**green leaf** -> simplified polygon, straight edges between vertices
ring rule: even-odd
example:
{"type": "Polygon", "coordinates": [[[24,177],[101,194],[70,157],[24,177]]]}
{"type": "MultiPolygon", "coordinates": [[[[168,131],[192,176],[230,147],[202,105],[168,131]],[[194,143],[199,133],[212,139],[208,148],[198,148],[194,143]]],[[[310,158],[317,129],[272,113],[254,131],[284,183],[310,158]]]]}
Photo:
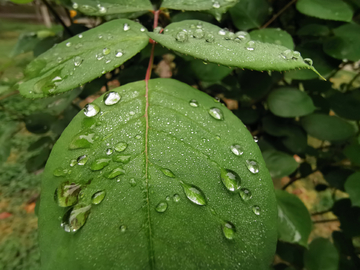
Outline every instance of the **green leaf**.
{"type": "Polygon", "coordinates": [[[266,21],[269,14],[269,10],[270,6],[267,0],[240,0],[234,7],[229,10],[232,20],[235,26],[240,30],[247,30],[255,28],[260,28],[266,21]]]}
{"type": "Polygon", "coordinates": [[[250,32],[251,39],[253,40],[260,41],[265,43],[269,43],[283,46],[288,48],[289,49],[294,50],[294,43],[292,38],[290,34],[289,34],[285,31],[278,28],[264,28],[266,29],[255,30],[250,32]]]}
{"type": "Polygon", "coordinates": [[[340,0],[299,0],[296,5],[298,11],[306,15],[323,19],[327,20],[346,21],[351,21],[353,14],[351,7],[347,5],[347,4],[340,0]]]}
{"type": "Polygon", "coordinates": [[[16,4],[25,4],[30,3],[34,0],[9,0],[12,2],[16,4]]]}
{"type": "Polygon", "coordinates": [[[308,133],[310,135],[321,140],[327,140],[332,141],[345,140],[349,138],[355,134],[355,130],[352,125],[340,118],[333,116],[326,115],[320,114],[312,114],[305,117],[301,119],[301,123],[303,127],[308,133]]]}
{"type": "Polygon", "coordinates": [[[260,151],[250,134],[240,120],[221,104],[205,94],[189,86],[171,79],[155,79],[148,82],[148,89],[144,81],[126,84],[107,93],[90,104],[74,118],[55,145],[46,166],[43,177],[39,222],[42,264],[45,269],[153,269],[157,268],[170,269],[237,268],[239,263],[249,269],[265,269],[273,259],[276,242],[276,212],[273,185],[260,151]],[[242,189],[231,191],[221,181],[221,169],[228,170],[226,182],[239,181],[242,189]],[[56,188],[61,200],[73,205],[66,209],[59,206],[53,201],[56,188]],[[92,204],[93,195],[103,190],[106,194],[102,202],[96,205],[92,204]],[[80,187],[79,196],[74,199],[74,195],[80,187]]]}
{"type": "Polygon", "coordinates": [[[132,13],[140,11],[144,11],[153,10],[152,3],[148,0],[137,0],[133,1],[123,0],[102,0],[101,2],[94,0],[70,0],[74,3],[72,4],[73,9],[77,10],[84,14],[92,16],[103,16],[113,14],[128,13],[132,13]]]}
{"type": "Polygon", "coordinates": [[[349,195],[353,206],[355,206],[360,207],[360,172],[356,172],[348,177],[345,183],[345,190],[349,195]]]}
{"type": "Polygon", "coordinates": [[[25,70],[26,76],[25,80],[19,87],[21,94],[27,97],[36,98],[52,95],[67,91],[75,88],[98,77],[102,74],[112,70],[131,58],[147,45],[148,39],[145,28],[135,22],[125,19],[120,19],[111,21],[100,26],[73,37],[59,44],[46,52],[31,62],[25,70]]]}
{"type": "Polygon", "coordinates": [[[353,143],[353,144],[346,146],[344,150],[343,151],[344,155],[354,164],[356,165],[360,165],[360,154],[359,156],[360,150],[360,145],[358,144],[353,143]]]}
{"type": "Polygon", "coordinates": [[[358,207],[353,207],[352,208],[350,199],[346,198],[346,199],[337,200],[334,204],[333,208],[332,209],[333,213],[338,217],[341,224],[340,228],[345,235],[349,237],[360,236],[360,208],[358,207]]]}
{"type": "Polygon", "coordinates": [[[309,250],[305,251],[304,258],[304,263],[307,270],[317,270],[321,269],[332,270],[338,270],[339,255],[335,247],[329,240],[322,238],[317,238],[311,242],[309,246],[309,250]]]}
{"type": "Polygon", "coordinates": [[[354,90],[347,93],[342,93],[335,91],[334,92],[331,96],[327,97],[328,102],[329,101],[331,109],[338,115],[341,117],[346,118],[352,120],[360,120],[360,109],[359,111],[360,103],[360,89],[356,89],[358,90],[354,90]]]}
{"type": "Polygon", "coordinates": [[[9,143],[9,141],[13,135],[16,129],[17,129],[17,125],[13,122],[8,122],[10,123],[3,123],[0,128],[0,165],[6,161],[10,154],[11,148],[11,143],[9,143]]]}
{"type": "Polygon", "coordinates": [[[300,68],[310,69],[316,72],[312,66],[305,63],[301,56],[282,46],[254,41],[249,41],[249,35],[245,32],[234,34],[209,23],[193,20],[169,24],[162,34],[156,33],[147,33],[150,37],[164,46],[175,51],[190,55],[203,60],[223,65],[258,70],[275,70],[279,71],[300,68]]]}
{"type": "Polygon", "coordinates": [[[267,150],[263,152],[263,156],[264,160],[272,178],[281,178],[285,176],[289,175],[294,172],[297,168],[298,164],[292,156],[287,154],[286,153],[274,150],[267,150]]]}
{"type": "Polygon", "coordinates": [[[315,109],[314,105],[311,98],[305,93],[295,88],[285,87],[287,88],[282,88],[272,91],[268,97],[267,101],[270,111],[276,115],[282,117],[294,117],[303,116],[312,113],[315,109]]]}
{"type": "Polygon", "coordinates": [[[201,61],[197,60],[193,60],[190,64],[192,70],[197,78],[200,80],[208,82],[215,82],[220,81],[224,78],[231,73],[231,69],[227,67],[221,66],[211,63],[204,63],[201,61]]]}
{"type": "Polygon", "coordinates": [[[358,61],[360,58],[360,53],[359,49],[360,43],[360,26],[357,24],[345,24],[333,30],[334,36],[328,39],[324,44],[324,51],[329,55],[334,58],[342,60],[343,59],[347,59],[353,61],[358,61]]]}
{"type": "Polygon", "coordinates": [[[299,29],[297,33],[297,35],[302,36],[327,36],[330,34],[330,30],[327,26],[320,24],[307,24],[299,29]]]}
{"type": "Polygon", "coordinates": [[[322,172],[326,181],[332,186],[343,191],[344,191],[344,185],[347,179],[353,172],[353,171],[348,169],[342,168],[333,167],[327,168],[325,166],[325,169],[322,169],[322,172]]]}
{"type": "Polygon", "coordinates": [[[309,246],[307,243],[312,227],[312,223],[309,212],[301,200],[296,196],[285,191],[279,190],[275,191],[278,207],[278,236],[280,240],[291,243],[296,243],[305,247],[309,246]]]}

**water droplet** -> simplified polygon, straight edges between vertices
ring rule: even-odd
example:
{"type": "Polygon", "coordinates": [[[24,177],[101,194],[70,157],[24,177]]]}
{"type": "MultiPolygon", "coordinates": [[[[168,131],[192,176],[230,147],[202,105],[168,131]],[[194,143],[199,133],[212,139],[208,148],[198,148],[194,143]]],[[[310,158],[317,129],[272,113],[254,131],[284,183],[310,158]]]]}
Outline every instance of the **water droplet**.
{"type": "Polygon", "coordinates": [[[121,168],[116,168],[110,172],[107,176],[107,178],[112,179],[120,175],[124,175],[125,174],[125,170],[121,168]]]}
{"type": "Polygon", "coordinates": [[[111,62],[111,59],[108,59],[108,61],[107,59],[105,63],[107,64],[111,62]]]}
{"type": "Polygon", "coordinates": [[[67,175],[68,174],[72,171],[71,170],[65,169],[58,167],[60,168],[57,168],[53,171],[53,175],[58,177],[67,175]]]}
{"type": "Polygon", "coordinates": [[[138,140],[142,138],[141,137],[140,135],[136,135],[135,138],[136,139],[138,140]]]}
{"type": "Polygon", "coordinates": [[[73,167],[77,164],[77,160],[74,159],[70,161],[70,166],[73,167]]]}
{"type": "Polygon", "coordinates": [[[189,105],[190,103],[190,106],[194,107],[198,107],[199,106],[199,102],[198,104],[197,100],[193,100],[195,99],[191,100],[190,99],[189,105]]]}
{"type": "Polygon", "coordinates": [[[256,215],[260,215],[260,211],[261,211],[260,207],[256,205],[255,204],[252,208],[252,210],[256,215]]]}
{"type": "Polygon", "coordinates": [[[211,43],[215,41],[215,39],[214,35],[213,35],[209,33],[207,34],[206,34],[205,38],[206,42],[211,43]]]}
{"type": "Polygon", "coordinates": [[[188,184],[181,181],[180,181],[186,196],[189,200],[198,205],[200,205],[202,206],[207,204],[206,201],[204,193],[197,187],[194,185],[188,184]]]}
{"type": "Polygon", "coordinates": [[[119,57],[123,56],[123,51],[119,49],[119,50],[116,51],[115,57],[119,58],[119,57]]]}
{"type": "Polygon", "coordinates": [[[214,2],[213,3],[212,7],[217,9],[221,7],[220,3],[216,1],[214,2]]]}
{"type": "Polygon", "coordinates": [[[165,202],[161,202],[156,206],[155,210],[159,213],[162,213],[166,211],[168,206],[169,205],[165,202]]]}
{"type": "Polygon", "coordinates": [[[245,201],[247,201],[252,198],[252,194],[251,194],[250,190],[246,189],[247,188],[242,188],[239,193],[240,197],[245,201]]]}
{"type": "Polygon", "coordinates": [[[234,171],[227,169],[222,168],[221,171],[221,178],[222,182],[227,189],[232,192],[236,192],[240,187],[241,183],[241,179],[239,175],[234,171]]]}
{"type": "Polygon", "coordinates": [[[108,48],[104,48],[103,51],[102,51],[104,55],[106,55],[110,54],[111,50],[108,48]]]}
{"type": "Polygon", "coordinates": [[[257,136],[253,136],[254,143],[255,141],[257,143],[259,140],[257,136]]]}
{"type": "Polygon", "coordinates": [[[281,55],[284,59],[288,60],[292,59],[293,55],[292,51],[288,49],[281,53],[281,55]]]}
{"type": "Polygon", "coordinates": [[[227,31],[224,29],[220,29],[222,30],[219,30],[218,34],[224,36],[225,36],[227,31]]]}
{"type": "Polygon", "coordinates": [[[314,65],[313,64],[313,60],[309,58],[304,58],[306,59],[303,59],[306,64],[310,66],[314,65]]]}
{"type": "Polygon", "coordinates": [[[105,14],[107,11],[107,10],[104,6],[99,6],[98,9],[99,7],[99,11],[101,14],[105,14]]]}
{"type": "Polygon", "coordinates": [[[96,55],[96,59],[98,60],[102,60],[104,57],[105,56],[101,53],[97,54],[96,55]]]}
{"type": "Polygon", "coordinates": [[[246,160],[246,165],[248,169],[251,173],[255,174],[259,172],[259,168],[258,163],[254,160],[246,160]]]}
{"type": "Polygon", "coordinates": [[[255,49],[255,42],[253,41],[248,41],[246,44],[246,49],[249,51],[254,51],[255,49]]]}
{"type": "Polygon", "coordinates": [[[123,27],[123,30],[126,31],[130,30],[130,28],[129,24],[125,23],[123,27]]]}
{"type": "Polygon", "coordinates": [[[77,9],[78,8],[78,4],[77,3],[73,3],[73,6],[72,4],[73,9],[77,9]]]}
{"type": "Polygon", "coordinates": [[[178,32],[175,39],[177,40],[175,41],[182,42],[186,42],[188,39],[188,33],[185,31],[182,31],[178,32]]]}
{"type": "Polygon", "coordinates": [[[233,153],[237,156],[239,156],[243,154],[243,150],[241,146],[236,144],[235,145],[231,145],[230,150],[231,148],[232,153],[233,153]]]}
{"type": "Polygon", "coordinates": [[[127,143],[123,142],[121,142],[114,146],[115,151],[120,152],[126,151],[125,150],[127,147],[128,146],[127,143]]]}
{"type": "Polygon", "coordinates": [[[159,34],[161,32],[162,28],[163,27],[158,26],[154,28],[153,32],[159,34]]]}
{"type": "Polygon", "coordinates": [[[175,178],[175,176],[171,170],[164,168],[159,169],[161,170],[163,174],[169,177],[174,178],[175,178]]]}
{"type": "Polygon", "coordinates": [[[218,135],[217,135],[214,137],[218,140],[221,140],[221,137],[218,135]]]}
{"type": "Polygon", "coordinates": [[[77,67],[81,65],[83,61],[83,59],[81,57],[77,56],[72,60],[74,61],[74,65],[77,67]]]}
{"type": "Polygon", "coordinates": [[[100,108],[97,105],[93,104],[87,104],[84,108],[84,114],[88,117],[92,117],[96,115],[100,112],[100,108]]]}
{"type": "Polygon", "coordinates": [[[82,39],[80,38],[83,38],[83,36],[84,35],[80,34],[79,33],[78,38],[82,39]]]}
{"type": "Polygon", "coordinates": [[[129,163],[129,162],[131,158],[131,156],[117,155],[115,156],[113,156],[113,161],[118,162],[125,164],[129,163]]]}
{"type": "Polygon", "coordinates": [[[106,106],[107,105],[112,105],[116,104],[120,101],[121,97],[119,94],[120,93],[115,92],[111,91],[113,92],[109,92],[105,94],[103,99],[106,106]]]}
{"type": "Polygon", "coordinates": [[[244,31],[239,31],[235,33],[235,37],[234,39],[235,41],[241,43],[239,42],[244,42],[250,39],[250,37],[248,33],[244,31]]]}
{"type": "Polygon", "coordinates": [[[214,119],[219,120],[224,120],[224,117],[222,111],[218,108],[213,107],[213,109],[212,107],[209,111],[209,113],[214,119]]]}
{"type": "Polygon", "coordinates": [[[60,63],[64,60],[63,59],[62,57],[58,57],[57,60],[58,63],[60,63]]]}
{"type": "Polygon", "coordinates": [[[178,194],[175,194],[173,197],[173,201],[175,202],[179,202],[181,198],[180,197],[178,194]]]}
{"type": "Polygon", "coordinates": [[[297,60],[297,59],[301,57],[301,56],[300,52],[296,51],[294,51],[292,57],[297,60]]]}
{"type": "Polygon", "coordinates": [[[227,33],[224,38],[226,39],[224,40],[233,40],[235,38],[235,34],[234,33],[229,31],[228,33],[227,31],[227,33]]]}
{"type": "Polygon", "coordinates": [[[100,33],[98,36],[99,39],[102,39],[103,37],[100,33]]]}
{"type": "Polygon", "coordinates": [[[62,183],[61,183],[55,192],[55,200],[60,207],[66,207],[71,206],[77,203],[78,201],[78,195],[81,189],[81,186],[77,184],[67,181],[62,183]]]}
{"type": "Polygon", "coordinates": [[[77,164],[80,165],[85,165],[89,158],[87,155],[81,155],[83,156],[79,156],[77,160],[77,164]]]}
{"type": "Polygon", "coordinates": [[[101,203],[105,197],[106,193],[105,191],[99,191],[95,193],[94,193],[92,197],[92,204],[97,205],[101,203]]]}
{"type": "Polygon", "coordinates": [[[135,187],[137,184],[134,178],[131,178],[129,182],[132,187],[135,187]]]}
{"type": "Polygon", "coordinates": [[[65,45],[67,46],[65,47],[70,47],[71,46],[71,42],[67,42],[65,45]]]}
{"type": "Polygon", "coordinates": [[[145,27],[141,27],[140,30],[141,32],[145,32],[146,28],[145,30],[145,27]]]}
{"type": "Polygon", "coordinates": [[[124,232],[128,229],[127,228],[125,225],[121,225],[120,227],[120,231],[123,232],[124,232]]]}
{"type": "Polygon", "coordinates": [[[203,38],[205,34],[203,30],[204,29],[199,28],[195,30],[193,34],[194,37],[198,39],[199,39],[203,38]]]}
{"type": "Polygon", "coordinates": [[[230,240],[232,240],[234,238],[235,232],[236,232],[235,227],[232,223],[228,222],[225,222],[222,227],[223,233],[226,238],[230,240]]]}
{"type": "Polygon", "coordinates": [[[106,155],[111,155],[113,153],[113,149],[109,148],[106,150],[106,155]]]}
{"type": "Polygon", "coordinates": [[[100,158],[92,162],[90,169],[94,171],[97,171],[102,169],[108,165],[109,165],[109,164],[111,160],[110,158],[100,158]]]}
{"type": "MultiPolygon", "coordinates": [[[[75,135],[69,145],[69,149],[81,149],[90,148],[95,140],[95,134],[93,133],[80,133],[76,135],[75,135]]],[[[75,159],[75,164],[76,166],[77,162],[75,159]]]]}
{"type": "Polygon", "coordinates": [[[66,232],[75,232],[79,230],[85,223],[89,214],[90,214],[91,205],[85,206],[86,205],[77,204],[65,214],[62,221],[61,226],[66,232]]]}

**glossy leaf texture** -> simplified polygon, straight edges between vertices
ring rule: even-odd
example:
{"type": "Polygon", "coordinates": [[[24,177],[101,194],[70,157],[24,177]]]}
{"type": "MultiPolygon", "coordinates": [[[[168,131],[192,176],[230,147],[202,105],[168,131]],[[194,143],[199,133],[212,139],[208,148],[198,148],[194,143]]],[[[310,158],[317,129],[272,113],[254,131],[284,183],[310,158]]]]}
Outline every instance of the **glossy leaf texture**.
{"type": "Polygon", "coordinates": [[[306,269],[311,270],[325,269],[330,270],[338,270],[339,256],[338,252],[336,248],[328,239],[322,238],[318,238],[313,240],[309,246],[309,250],[306,251],[304,255],[304,262],[306,269]]]}
{"type": "Polygon", "coordinates": [[[296,243],[306,247],[308,246],[307,242],[312,228],[312,223],[309,212],[305,206],[300,199],[296,196],[285,191],[280,190],[276,190],[276,196],[278,207],[278,236],[280,240],[291,243],[296,243]]]}
{"type": "Polygon", "coordinates": [[[280,71],[303,68],[312,70],[316,72],[311,63],[307,64],[303,59],[298,52],[294,52],[282,46],[250,40],[250,35],[246,32],[240,31],[235,34],[212,24],[195,20],[189,20],[176,23],[173,23],[166,27],[163,33],[148,33],[150,37],[164,46],[175,51],[207,61],[227,66],[244,68],[256,70],[275,70],[280,71]]]}
{"type": "Polygon", "coordinates": [[[252,40],[260,41],[265,43],[269,43],[279,45],[286,47],[291,50],[294,50],[294,43],[292,38],[290,34],[289,34],[285,31],[278,28],[264,28],[266,29],[262,29],[251,31],[250,34],[252,40]]]}
{"type": "Polygon", "coordinates": [[[171,79],[155,79],[148,82],[148,101],[146,97],[146,85],[144,81],[127,84],[108,93],[94,101],[74,118],[55,145],[45,169],[43,179],[39,222],[42,263],[45,269],[198,269],[265,269],[271,263],[276,243],[276,204],[272,182],[257,145],[241,121],[220,103],[203,93],[187,85],[171,79]]]}
{"type": "Polygon", "coordinates": [[[134,0],[130,1],[126,0],[104,0],[100,1],[90,0],[72,0],[72,5],[73,9],[77,10],[84,14],[92,16],[103,16],[113,14],[131,13],[136,12],[144,11],[153,10],[152,3],[148,0],[134,0]]]}
{"type": "Polygon", "coordinates": [[[20,94],[30,98],[38,98],[61,93],[73,89],[102,75],[103,74],[112,70],[131,58],[146,46],[148,42],[148,38],[146,34],[147,30],[138,23],[125,19],[121,19],[111,21],[93,29],[71,38],[55,46],[32,61],[27,67],[25,71],[25,81],[19,85],[20,94]]]}
{"type": "Polygon", "coordinates": [[[349,195],[353,206],[355,206],[360,207],[360,172],[357,172],[348,177],[345,183],[345,189],[346,191],[349,195]]]}
{"type": "Polygon", "coordinates": [[[321,19],[341,21],[351,21],[353,15],[353,11],[350,6],[345,3],[344,1],[340,0],[299,0],[296,5],[298,11],[306,15],[316,17],[321,19]]]}

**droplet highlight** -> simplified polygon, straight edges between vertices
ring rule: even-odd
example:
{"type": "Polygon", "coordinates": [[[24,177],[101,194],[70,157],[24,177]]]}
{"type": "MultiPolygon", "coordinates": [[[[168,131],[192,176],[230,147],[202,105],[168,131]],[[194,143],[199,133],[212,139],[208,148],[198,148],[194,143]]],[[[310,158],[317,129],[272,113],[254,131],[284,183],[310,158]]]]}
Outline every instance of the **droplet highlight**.
{"type": "Polygon", "coordinates": [[[242,188],[239,193],[239,196],[245,201],[247,201],[251,199],[252,197],[252,193],[250,192],[251,191],[245,188],[242,188]]]}
{"type": "Polygon", "coordinates": [[[156,206],[155,210],[159,213],[162,213],[166,211],[168,207],[168,204],[165,202],[161,202],[156,206]]]}
{"type": "Polygon", "coordinates": [[[100,111],[100,109],[97,105],[93,104],[87,104],[84,108],[84,112],[85,116],[89,117],[93,117],[97,115],[100,111]]]}
{"type": "Polygon", "coordinates": [[[246,160],[246,165],[248,169],[251,173],[256,174],[259,172],[259,167],[258,163],[254,160],[246,160]]]}
{"type": "Polygon", "coordinates": [[[227,169],[223,169],[225,168],[221,169],[221,178],[222,182],[227,189],[232,192],[236,192],[240,187],[241,183],[241,179],[239,175],[234,171],[227,169]]]}
{"type": "Polygon", "coordinates": [[[236,230],[235,231],[235,227],[232,223],[228,222],[225,222],[222,227],[223,233],[226,239],[227,238],[228,240],[232,240],[234,238],[236,230]]]}
{"type": "Polygon", "coordinates": [[[114,146],[115,151],[120,152],[121,152],[125,151],[128,145],[126,144],[128,143],[122,142],[121,142],[114,146]]]}
{"type": "Polygon", "coordinates": [[[231,152],[237,156],[239,156],[243,154],[243,150],[241,146],[237,144],[232,145],[230,146],[231,152]]]}
{"type": "Polygon", "coordinates": [[[104,96],[104,104],[110,106],[110,105],[114,105],[118,103],[120,101],[121,97],[117,92],[112,91],[107,93],[104,96]]]}
{"type": "Polygon", "coordinates": [[[214,119],[219,120],[223,120],[224,118],[222,111],[218,108],[214,108],[216,107],[212,108],[209,111],[209,113],[214,119]]]}
{"type": "Polygon", "coordinates": [[[194,185],[188,184],[181,181],[180,181],[186,196],[190,201],[198,205],[199,205],[203,206],[207,204],[204,193],[197,187],[194,185]]]}
{"type": "Polygon", "coordinates": [[[94,193],[92,197],[92,204],[97,205],[101,203],[105,197],[106,193],[105,191],[99,191],[95,193],[94,193]]]}
{"type": "Polygon", "coordinates": [[[164,168],[159,169],[163,172],[162,173],[168,177],[173,178],[175,178],[175,176],[171,170],[164,168]]]}
{"type": "Polygon", "coordinates": [[[256,205],[255,204],[252,208],[252,211],[255,213],[253,214],[260,215],[261,211],[260,207],[256,205]]]}
{"type": "Polygon", "coordinates": [[[192,107],[198,107],[199,105],[198,101],[193,99],[194,100],[190,100],[189,105],[192,107]]]}

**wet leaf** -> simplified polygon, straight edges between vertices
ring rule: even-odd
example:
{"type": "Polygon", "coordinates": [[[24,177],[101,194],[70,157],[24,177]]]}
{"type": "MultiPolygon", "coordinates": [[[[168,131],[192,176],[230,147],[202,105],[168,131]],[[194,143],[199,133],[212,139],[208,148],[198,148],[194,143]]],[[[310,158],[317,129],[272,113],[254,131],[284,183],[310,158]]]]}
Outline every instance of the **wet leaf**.
{"type": "Polygon", "coordinates": [[[276,243],[276,207],[272,181],[257,145],[241,121],[224,106],[213,98],[189,86],[171,79],[155,79],[148,82],[148,103],[146,99],[146,85],[144,81],[126,84],[97,99],[74,118],[55,145],[43,175],[43,179],[39,221],[42,262],[44,268],[57,269],[112,269],[141,268],[188,269],[217,268],[236,269],[239,263],[248,269],[265,269],[272,260],[276,243]],[[54,203],[54,191],[65,181],[82,187],[73,210],[69,210],[54,203]],[[230,192],[224,185],[221,179],[223,169],[236,173],[241,179],[241,187],[251,192],[251,197],[244,201],[238,192],[230,192]],[[107,192],[105,197],[98,205],[91,204],[95,194],[100,191],[107,192]],[[239,144],[243,153],[233,151],[232,144],[239,144]],[[118,159],[119,155],[126,157],[127,162],[118,159]],[[62,229],[59,217],[64,217],[62,229]],[[204,245],[212,247],[204,249],[204,245]]]}
{"type": "Polygon", "coordinates": [[[306,269],[311,270],[327,269],[328,270],[337,270],[338,268],[339,256],[338,252],[333,244],[327,239],[321,238],[317,238],[311,242],[309,246],[309,250],[305,251],[304,258],[304,262],[306,269]]]}
{"type": "Polygon", "coordinates": [[[250,32],[251,39],[253,40],[260,41],[265,43],[269,43],[283,46],[288,48],[289,49],[294,50],[294,43],[292,38],[290,34],[289,35],[286,31],[279,29],[281,28],[264,28],[266,29],[255,30],[250,32]]]}

